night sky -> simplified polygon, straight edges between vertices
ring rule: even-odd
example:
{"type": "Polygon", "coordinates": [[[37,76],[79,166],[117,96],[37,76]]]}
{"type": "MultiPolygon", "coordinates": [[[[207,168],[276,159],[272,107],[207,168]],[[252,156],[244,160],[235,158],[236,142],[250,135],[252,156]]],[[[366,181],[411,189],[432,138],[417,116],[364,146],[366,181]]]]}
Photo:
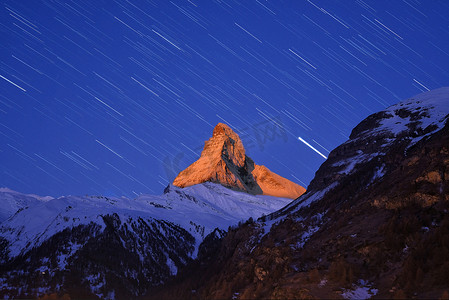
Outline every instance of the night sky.
{"type": "Polygon", "coordinates": [[[347,140],[352,128],[368,115],[423,91],[449,85],[449,1],[416,0],[268,1],[197,0],[175,1],[58,1],[1,1],[0,10],[0,185],[22,192],[53,196],[95,194],[135,197],[139,193],[160,194],[165,186],[182,170],[198,158],[204,144],[218,122],[226,123],[239,133],[250,157],[282,176],[306,186],[330,150],[347,140]]]}

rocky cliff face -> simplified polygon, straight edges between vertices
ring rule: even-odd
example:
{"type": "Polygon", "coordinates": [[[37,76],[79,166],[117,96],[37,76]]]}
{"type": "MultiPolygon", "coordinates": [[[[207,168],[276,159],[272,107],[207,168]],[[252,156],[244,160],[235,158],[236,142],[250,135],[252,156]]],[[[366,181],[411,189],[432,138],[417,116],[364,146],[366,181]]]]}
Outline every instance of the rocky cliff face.
{"type": "Polygon", "coordinates": [[[199,262],[194,264],[157,295],[161,297],[250,299],[257,298],[330,298],[365,299],[370,297],[389,298],[438,298],[448,294],[449,262],[449,110],[449,87],[421,94],[368,117],[353,130],[349,140],[331,152],[327,161],[319,168],[306,193],[283,209],[253,223],[247,223],[231,231],[222,239],[211,243],[199,262]]]}
{"type": "Polygon", "coordinates": [[[246,156],[244,147],[242,142],[238,135],[227,125],[220,123],[214,128],[212,137],[206,143],[199,159],[180,173],[175,179],[173,184],[179,187],[184,187],[210,181],[234,189],[247,192],[253,194],[260,194],[295,199],[305,192],[304,188],[272,172],[264,166],[256,165],[252,159],[246,156]]]}

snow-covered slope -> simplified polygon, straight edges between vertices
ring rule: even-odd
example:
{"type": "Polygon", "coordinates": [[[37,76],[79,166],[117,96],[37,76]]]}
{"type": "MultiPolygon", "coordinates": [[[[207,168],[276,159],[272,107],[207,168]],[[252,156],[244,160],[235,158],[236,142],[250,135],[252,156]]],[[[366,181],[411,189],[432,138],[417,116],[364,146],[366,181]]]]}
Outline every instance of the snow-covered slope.
{"type": "MultiPolygon", "coordinates": [[[[205,237],[212,233],[219,236],[229,227],[251,218],[257,218],[265,214],[269,214],[289,203],[291,199],[244,193],[231,190],[220,185],[208,182],[184,188],[169,185],[161,196],[142,195],[134,199],[97,196],[70,196],[29,203],[2,223],[0,229],[0,259],[9,266],[0,276],[0,283],[4,289],[0,296],[33,297],[46,292],[61,292],[67,288],[61,284],[61,277],[68,281],[78,280],[78,286],[80,290],[86,289],[103,298],[113,289],[121,291],[123,297],[131,295],[135,297],[145,292],[147,288],[161,283],[173,274],[189,260],[196,257],[201,243],[205,237]],[[43,273],[48,274],[43,282],[36,281],[43,273]],[[83,264],[87,266],[79,270],[82,275],[72,272],[83,264]],[[114,288],[116,280],[125,285],[120,288],[114,288]],[[26,286],[22,289],[17,291],[17,281],[26,286]],[[115,274],[115,279],[110,279],[110,273],[115,274]],[[126,269],[125,274],[119,272],[126,269]],[[145,280],[145,284],[138,283],[145,280]]],[[[17,199],[22,199],[17,192],[17,199]]]]}
{"type": "Polygon", "coordinates": [[[15,213],[20,209],[53,199],[53,198],[48,196],[44,197],[39,196],[31,194],[23,194],[12,190],[8,188],[0,188],[0,223],[7,219],[15,213]]]}
{"type": "Polygon", "coordinates": [[[444,125],[449,113],[449,86],[419,94],[397,104],[393,105],[382,111],[369,117],[363,122],[355,128],[351,136],[358,135],[358,138],[363,138],[369,136],[387,134],[393,137],[397,137],[402,135],[413,143],[415,143],[424,137],[429,135],[441,129],[444,125]],[[377,122],[373,128],[368,128],[368,130],[364,130],[366,125],[373,125],[368,122],[374,120],[377,122]]]}
{"type": "Polygon", "coordinates": [[[94,222],[104,227],[104,223],[101,216],[112,214],[117,214],[121,220],[147,218],[169,221],[186,229],[194,236],[199,244],[205,236],[217,228],[224,230],[240,221],[268,214],[288,204],[292,200],[290,199],[259,195],[256,196],[231,190],[215,183],[204,183],[182,189],[174,186],[169,186],[163,195],[142,195],[134,199],[97,196],[85,197],[70,196],[32,203],[3,223],[1,229],[2,236],[10,242],[10,256],[16,256],[27,251],[33,247],[39,246],[42,242],[66,228],[94,222]]]}

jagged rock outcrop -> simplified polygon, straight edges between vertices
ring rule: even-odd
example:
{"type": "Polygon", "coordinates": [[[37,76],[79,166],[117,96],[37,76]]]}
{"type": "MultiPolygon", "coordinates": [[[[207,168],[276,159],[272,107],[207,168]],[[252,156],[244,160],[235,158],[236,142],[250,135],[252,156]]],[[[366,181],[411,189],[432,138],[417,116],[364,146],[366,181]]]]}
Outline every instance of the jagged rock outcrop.
{"type": "Polygon", "coordinates": [[[414,97],[368,117],[353,130],[349,140],[331,152],[327,161],[320,167],[305,194],[281,210],[252,223],[247,223],[231,231],[222,239],[213,243],[214,250],[206,254],[153,296],[167,298],[249,299],[264,298],[288,299],[335,298],[440,298],[448,295],[449,259],[449,88],[441,88],[414,97]]]}
{"type": "Polygon", "coordinates": [[[212,137],[206,142],[203,150],[199,159],[184,170],[180,172],[173,182],[174,186],[183,187],[190,186],[208,181],[220,184],[229,188],[247,192],[253,194],[260,194],[295,199],[305,192],[304,188],[270,171],[267,167],[256,165],[252,159],[245,154],[245,150],[242,142],[239,136],[228,126],[220,122],[214,129],[212,137]]]}

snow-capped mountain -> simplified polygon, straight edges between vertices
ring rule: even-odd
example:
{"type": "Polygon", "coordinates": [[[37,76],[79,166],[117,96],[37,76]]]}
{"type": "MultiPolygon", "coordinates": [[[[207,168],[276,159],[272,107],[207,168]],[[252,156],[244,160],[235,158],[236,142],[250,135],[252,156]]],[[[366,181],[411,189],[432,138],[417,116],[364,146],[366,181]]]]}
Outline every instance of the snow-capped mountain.
{"type": "Polygon", "coordinates": [[[264,166],[255,164],[253,160],[245,154],[245,150],[242,142],[239,136],[228,126],[222,123],[218,123],[214,129],[212,137],[206,142],[200,158],[180,173],[175,179],[173,184],[180,187],[184,187],[206,182],[214,182],[233,189],[247,192],[253,194],[261,194],[295,199],[306,191],[303,187],[293,182],[274,173],[264,166]]]}
{"type": "MultiPolygon", "coordinates": [[[[306,206],[315,201],[322,199],[325,194],[337,187],[355,180],[359,184],[363,182],[363,187],[367,187],[377,180],[381,180],[384,175],[396,169],[398,162],[409,156],[408,152],[420,141],[424,143],[431,135],[441,130],[446,124],[449,113],[449,86],[419,94],[377,113],[370,115],[352,130],[349,140],[339,146],[330,153],[327,160],[322,164],[308,187],[307,193],[280,211],[275,213],[274,216],[280,216],[306,206]]],[[[434,201],[439,198],[436,196],[434,201]]]]}
{"type": "MultiPolygon", "coordinates": [[[[71,196],[28,202],[17,212],[1,223],[0,231],[4,271],[1,275],[2,296],[19,296],[24,297],[35,296],[53,292],[66,292],[72,295],[79,295],[80,291],[86,292],[85,296],[97,295],[103,298],[110,298],[114,295],[129,296],[135,297],[144,293],[151,286],[159,285],[185,265],[187,261],[196,258],[200,245],[204,238],[210,234],[221,236],[228,228],[248,219],[271,213],[289,203],[291,199],[249,194],[230,190],[220,185],[209,182],[184,188],[169,185],[161,196],[141,195],[135,199],[94,196],[75,197],[71,196]],[[121,282],[116,288],[116,282],[121,282]]],[[[13,196],[18,201],[29,196],[9,191],[7,201],[13,196]]]]}
{"type": "Polygon", "coordinates": [[[199,257],[199,262],[188,267],[183,275],[152,298],[237,299],[278,298],[282,299],[297,298],[358,298],[365,299],[375,296],[379,298],[445,298],[448,292],[449,240],[449,88],[445,87],[417,95],[370,116],[355,127],[347,141],[332,151],[316,173],[305,194],[278,211],[251,224],[245,224],[229,232],[222,240],[212,242],[214,250],[199,257]]]}
{"type": "Polygon", "coordinates": [[[7,188],[0,188],[0,223],[8,218],[20,209],[27,207],[32,206],[41,202],[49,201],[54,198],[49,196],[43,197],[31,194],[22,194],[7,188]]]}

